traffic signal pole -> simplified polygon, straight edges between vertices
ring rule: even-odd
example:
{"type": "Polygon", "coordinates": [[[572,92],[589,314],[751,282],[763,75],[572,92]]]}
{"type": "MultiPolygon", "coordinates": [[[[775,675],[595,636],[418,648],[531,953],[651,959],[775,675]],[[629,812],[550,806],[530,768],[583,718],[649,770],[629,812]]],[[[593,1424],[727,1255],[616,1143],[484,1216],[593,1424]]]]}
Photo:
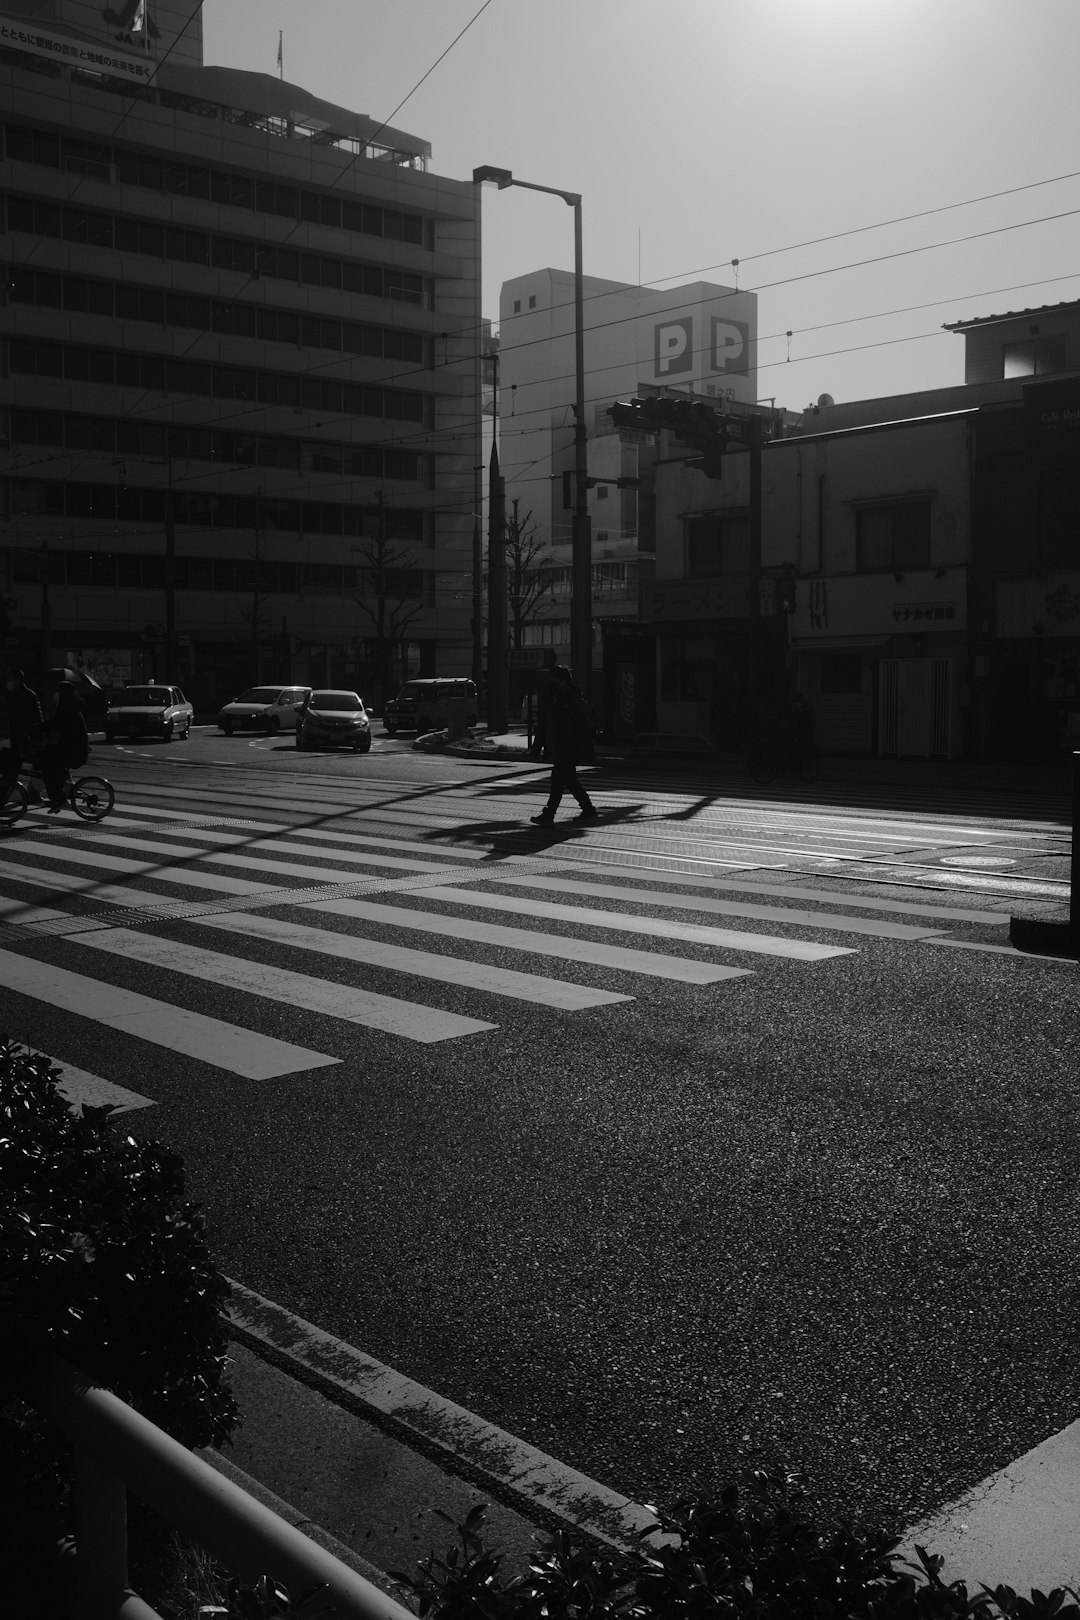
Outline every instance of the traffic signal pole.
{"type": "MultiPolygon", "coordinates": [[[[515,187],[560,197],[574,212],[575,258],[574,281],[575,335],[575,495],[572,537],[570,632],[571,661],[577,682],[587,697],[590,693],[592,670],[592,560],[591,521],[588,510],[587,445],[585,410],[583,257],[582,234],[582,198],[580,194],[517,179],[509,170],[485,164],[473,170],[473,183],[494,182],[500,190],[515,187]]],[[[489,656],[489,689],[492,676],[489,656]]]]}
{"type": "Polygon", "coordinates": [[[576,681],[587,699],[591,699],[592,669],[592,555],[591,522],[588,509],[588,482],[585,401],[582,221],[581,196],[568,193],[564,198],[574,208],[575,259],[575,506],[572,530],[571,607],[571,662],[576,681]]]}

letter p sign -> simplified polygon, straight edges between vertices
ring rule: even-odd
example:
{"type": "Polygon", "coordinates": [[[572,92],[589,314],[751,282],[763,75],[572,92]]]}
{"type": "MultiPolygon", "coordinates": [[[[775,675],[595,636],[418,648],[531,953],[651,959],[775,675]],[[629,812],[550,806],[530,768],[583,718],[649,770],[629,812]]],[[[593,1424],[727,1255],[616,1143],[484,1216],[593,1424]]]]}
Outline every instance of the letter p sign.
{"type": "Polygon", "coordinates": [[[716,373],[746,375],[748,371],[749,329],[744,323],[713,317],[712,326],[712,345],[711,368],[716,373]]]}
{"type": "Polygon", "coordinates": [[[693,317],[686,317],[659,324],[655,328],[655,369],[658,376],[666,376],[691,371],[693,366],[693,317]]]}

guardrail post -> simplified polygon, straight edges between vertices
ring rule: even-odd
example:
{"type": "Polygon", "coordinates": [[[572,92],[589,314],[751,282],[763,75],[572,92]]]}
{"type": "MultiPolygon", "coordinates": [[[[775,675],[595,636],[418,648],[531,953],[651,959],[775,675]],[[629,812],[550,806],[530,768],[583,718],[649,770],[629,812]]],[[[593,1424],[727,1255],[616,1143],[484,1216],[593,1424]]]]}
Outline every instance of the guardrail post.
{"type": "Polygon", "coordinates": [[[1073,770],[1072,791],[1072,829],[1070,879],[1070,933],[1074,942],[1080,941],[1080,750],[1072,753],[1073,770]]]}
{"type": "Polygon", "coordinates": [[[1013,915],[1010,920],[1010,940],[1014,947],[1021,951],[1080,960],[1080,751],[1072,752],[1072,809],[1069,920],[1023,918],[1013,915]]]}

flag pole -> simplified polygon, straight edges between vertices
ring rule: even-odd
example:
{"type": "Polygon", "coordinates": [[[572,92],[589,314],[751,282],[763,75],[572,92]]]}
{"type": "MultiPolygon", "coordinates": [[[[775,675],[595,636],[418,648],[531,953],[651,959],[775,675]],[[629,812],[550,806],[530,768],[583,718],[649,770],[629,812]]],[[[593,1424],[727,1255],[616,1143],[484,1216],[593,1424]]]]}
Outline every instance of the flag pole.
{"type": "Polygon", "coordinates": [[[279,70],[279,80],[283,80],[283,31],[279,30],[279,42],[277,59],[277,63],[279,70]]]}

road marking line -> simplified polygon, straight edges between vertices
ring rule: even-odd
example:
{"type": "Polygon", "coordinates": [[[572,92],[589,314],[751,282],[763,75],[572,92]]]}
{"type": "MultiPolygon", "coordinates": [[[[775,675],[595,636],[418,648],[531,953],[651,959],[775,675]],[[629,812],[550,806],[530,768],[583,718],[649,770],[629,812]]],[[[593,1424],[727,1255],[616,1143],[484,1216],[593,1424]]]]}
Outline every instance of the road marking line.
{"type": "Polygon", "coordinates": [[[308,927],[259,914],[236,912],[223,916],[198,919],[198,925],[253,936],[276,944],[413,975],[569,1011],[633,1000],[631,996],[596,989],[586,986],[393,945],[380,941],[308,927]]]}
{"type": "MultiPolygon", "coordinates": [[[[476,941],[484,944],[691,984],[709,984],[750,974],[750,970],[609,944],[503,926],[489,921],[479,921],[409,908],[350,899],[319,900],[306,908],[390,925],[399,928],[476,941]]],[[[460,891],[452,889],[447,891],[456,898],[460,891]]]]}
{"type": "Polygon", "coordinates": [[[312,1372],[324,1383],[345,1392],[371,1410],[377,1411],[500,1483],[502,1487],[616,1547],[637,1544],[640,1532],[656,1525],[654,1512],[584,1475],[445,1398],[229,1278],[231,1294],[225,1308],[227,1317],[245,1334],[312,1372]]]}
{"type": "MultiPolygon", "coordinates": [[[[240,896],[273,893],[276,886],[209,873],[160,865],[154,862],[139,862],[120,857],[106,855],[87,849],[77,850],[23,842],[18,848],[66,863],[144,877],[181,886],[198,888],[240,896]]],[[[0,878],[55,888],[104,892],[104,887],[91,879],[81,879],[72,874],[62,874],[9,862],[0,862],[0,878]]],[[[160,904],[168,897],[158,894],[156,898],[160,904]]]]}
{"type": "Polygon", "coordinates": [[[1032,959],[1062,963],[1073,966],[1080,965],[1075,958],[1021,951],[1010,945],[1002,945],[978,943],[945,938],[927,938],[924,943],[995,954],[1002,954],[1018,959],[1032,959]]]}
{"type": "MultiPolygon", "coordinates": [[[[843,895],[835,892],[791,885],[779,885],[753,879],[714,878],[666,871],[652,876],[638,868],[603,865],[591,869],[598,875],[628,877],[640,882],[678,887],[697,887],[755,893],[789,899],[826,900],[832,905],[918,916],[930,916],[951,921],[963,921],[1006,926],[1010,920],[1009,914],[969,910],[905,901],[888,900],[866,895],[843,895]]],[[[586,859],[573,865],[590,870],[586,859]]]]}
{"type": "Polygon", "coordinates": [[[285,1007],[296,1007],[426,1044],[430,1044],[497,1028],[491,1023],[367,991],[358,987],[324,980],[156,936],[125,929],[112,929],[74,937],[73,943],[275,1001],[285,1007]]]}
{"type": "Polygon", "coordinates": [[[515,897],[475,893],[462,887],[435,886],[411,890],[412,894],[451,903],[512,912],[524,916],[536,916],[583,926],[679,940],[725,949],[732,949],[805,961],[815,961],[855,952],[851,949],[798,940],[788,940],[767,935],[715,928],[650,917],[626,917],[614,912],[537,901],[527,902],[515,897]]]}
{"type": "MultiPolygon", "coordinates": [[[[304,846],[300,848],[284,840],[262,839],[252,842],[251,848],[295,855],[323,857],[330,862],[341,862],[413,872],[436,870],[444,873],[454,853],[450,851],[440,860],[423,861],[386,855],[377,852],[363,853],[358,851],[304,846]]],[[[256,870],[275,871],[287,875],[313,876],[325,872],[328,868],[304,865],[294,861],[278,862],[234,854],[204,852],[202,859],[219,864],[239,866],[251,865],[256,870]]],[[[343,878],[355,875],[342,870],[343,878]]]]}
{"type": "Polygon", "coordinates": [[[108,1104],[112,1106],[114,1113],[122,1113],[156,1105],[154,1099],[143,1096],[77,1067],[51,1057],[49,1062],[64,1070],[57,1088],[68,1102],[72,1111],[77,1112],[85,1104],[96,1107],[108,1104]]]}
{"type": "Polygon", "coordinates": [[[532,876],[498,873],[489,875],[492,880],[509,885],[613,899],[665,908],[704,912],[809,927],[816,927],[891,939],[920,939],[941,931],[898,923],[725,900],[706,896],[662,896],[645,889],[622,888],[618,886],[545,876],[532,876]]]}
{"type": "Polygon", "coordinates": [[[338,1059],[285,1042],[37,960],[0,951],[0,981],[6,988],[247,1079],[268,1079],[340,1063],[338,1059]]]}

